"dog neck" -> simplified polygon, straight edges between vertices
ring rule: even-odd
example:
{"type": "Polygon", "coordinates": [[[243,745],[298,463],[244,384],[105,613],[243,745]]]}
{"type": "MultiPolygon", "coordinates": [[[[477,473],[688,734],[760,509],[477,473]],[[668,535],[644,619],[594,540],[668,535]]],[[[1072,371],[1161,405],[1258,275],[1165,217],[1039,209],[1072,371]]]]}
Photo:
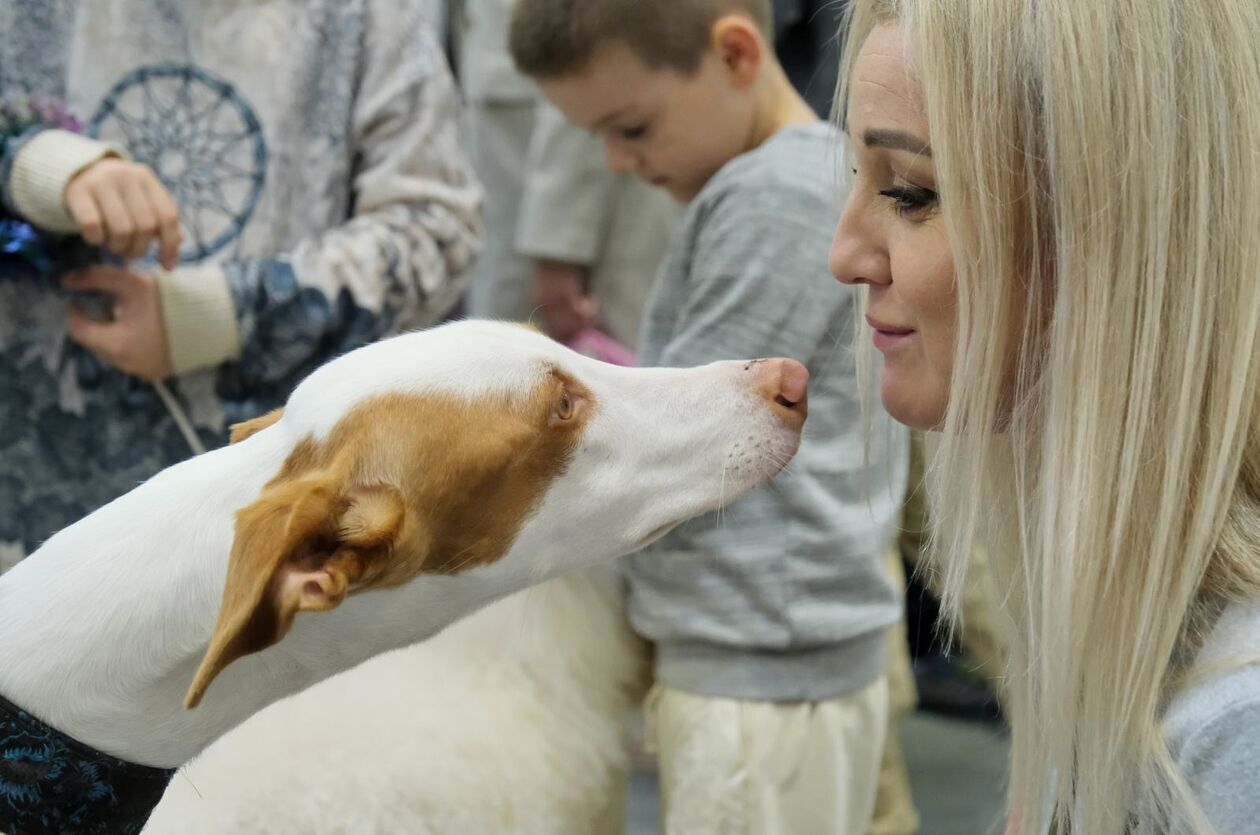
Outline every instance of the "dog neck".
{"type": "Polygon", "coordinates": [[[269,704],[380,653],[422,640],[479,606],[526,583],[499,564],[454,577],[426,577],[399,588],[350,598],[335,611],[300,617],[281,643],[229,665],[212,685],[200,707],[186,711],[182,702],[215,626],[229,560],[236,510],[257,496],[289,452],[262,434],[241,444],[218,450],[171,468],[58,535],[0,579],[0,694],[64,733],[103,752],[142,765],[173,767],[183,764],[223,734],[269,704]]]}

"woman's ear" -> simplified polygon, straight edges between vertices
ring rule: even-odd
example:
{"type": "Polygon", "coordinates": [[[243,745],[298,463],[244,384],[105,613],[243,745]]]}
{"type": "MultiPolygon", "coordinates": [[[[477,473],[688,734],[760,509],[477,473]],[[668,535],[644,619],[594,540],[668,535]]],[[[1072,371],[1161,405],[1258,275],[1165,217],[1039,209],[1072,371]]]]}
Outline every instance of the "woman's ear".
{"type": "Polygon", "coordinates": [[[239,511],[219,617],[207,651],[186,696],[185,707],[196,708],[213,679],[231,662],[279,642],[290,628],[297,611],[328,611],[341,603],[350,587],[361,578],[368,563],[388,554],[398,540],[406,513],[401,491],[391,485],[347,486],[330,474],[321,473],[269,486],[255,502],[239,511]]]}

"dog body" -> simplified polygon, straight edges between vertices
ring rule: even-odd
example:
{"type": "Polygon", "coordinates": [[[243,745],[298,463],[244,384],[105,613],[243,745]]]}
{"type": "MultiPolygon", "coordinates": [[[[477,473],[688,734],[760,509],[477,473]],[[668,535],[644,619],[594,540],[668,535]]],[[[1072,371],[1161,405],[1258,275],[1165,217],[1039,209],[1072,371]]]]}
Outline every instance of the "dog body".
{"type": "Polygon", "coordinates": [[[641,701],[648,682],[648,652],[625,618],[621,587],[613,567],[600,567],[565,575],[497,601],[427,641],[382,656],[269,707],[217,741],[180,771],[151,817],[145,835],[446,835],[453,833],[510,833],[514,835],[612,835],[623,832],[629,768],[625,718],[641,701]]]}
{"type": "Polygon", "coordinates": [[[424,640],[481,606],[532,584],[636,550],[682,521],[731,501],[771,477],[795,454],[803,422],[806,373],[800,364],[783,360],[720,363],[690,370],[616,368],[582,357],[525,328],[472,321],[395,338],[353,352],[317,370],[295,391],[284,411],[242,427],[240,442],[173,467],[57,535],[0,580],[0,694],[85,745],[140,765],[178,767],[257,710],[382,653],[424,640]]]}

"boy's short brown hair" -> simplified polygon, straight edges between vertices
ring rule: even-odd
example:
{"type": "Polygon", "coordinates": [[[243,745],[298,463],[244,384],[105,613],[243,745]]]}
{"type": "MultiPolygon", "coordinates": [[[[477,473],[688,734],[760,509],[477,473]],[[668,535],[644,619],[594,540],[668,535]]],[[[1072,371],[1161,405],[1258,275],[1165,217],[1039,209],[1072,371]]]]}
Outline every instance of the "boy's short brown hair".
{"type": "Polygon", "coordinates": [[[599,45],[619,38],[651,69],[666,67],[687,75],[695,72],[709,44],[713,24],[725,13],[743,12],[752,18],[769,41],[773,31],[771,0],[516,0],[510,25],[509,48],[519,71],[534,78],[555,78],[581,72],[599,45]]]}

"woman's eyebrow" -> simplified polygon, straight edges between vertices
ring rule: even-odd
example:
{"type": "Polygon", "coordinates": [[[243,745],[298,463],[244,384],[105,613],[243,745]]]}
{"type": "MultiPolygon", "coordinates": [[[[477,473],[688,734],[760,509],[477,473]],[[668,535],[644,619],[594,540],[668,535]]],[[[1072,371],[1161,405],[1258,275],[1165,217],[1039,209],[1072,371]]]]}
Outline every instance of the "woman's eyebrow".
{"type": "Polygon", "coordinates": [[[902,131],[882,129],[868,129],[863,134],[863,142],[868,147],[880,147],[892,150],[906,151],[914,154],[928,157],[932,156],[930,144],[911,134],[902,131]]]}

